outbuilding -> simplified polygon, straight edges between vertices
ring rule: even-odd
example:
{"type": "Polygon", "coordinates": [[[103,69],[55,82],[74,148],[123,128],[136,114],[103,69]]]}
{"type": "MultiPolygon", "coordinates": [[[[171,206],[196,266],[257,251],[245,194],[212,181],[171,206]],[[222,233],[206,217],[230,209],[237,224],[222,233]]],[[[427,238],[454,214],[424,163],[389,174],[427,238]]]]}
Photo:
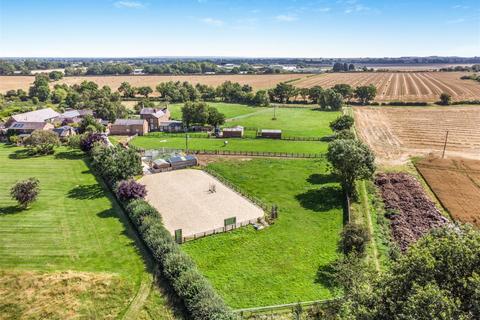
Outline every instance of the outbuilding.
{"type": "Polygon", "coordinates": [[[222,137],[225,138],[242,138],[244,134],[244,127],[240,126],[236,126],[236,127],[227,128],[223,128],[222,131],[222,137]]]}
{"type": "Polygon", "coordinates": [[[282,130],[263,129],[260,132],[260,137],[264,138],[275,139],[281,139],[282,135],[282,130]]]}

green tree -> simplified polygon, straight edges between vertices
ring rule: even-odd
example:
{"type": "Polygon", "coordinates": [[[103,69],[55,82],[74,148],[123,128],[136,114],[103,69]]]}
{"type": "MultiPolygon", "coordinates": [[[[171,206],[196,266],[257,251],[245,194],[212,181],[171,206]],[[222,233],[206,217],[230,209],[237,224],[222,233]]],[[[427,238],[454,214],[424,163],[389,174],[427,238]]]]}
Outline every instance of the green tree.
{"type": "Polygon", "coordinates": [[[182,116],[182,120],[185,126],[188,128],[193,124],[203,125],[207,123],[208,117],[208,107],[206,103],[202,102],[188,102],[181,108],[182,116]]]}
{"type": "Polygon", "coordinates": [[[376,87],[372,84],[371,85],[365,86],[360,86],[355,89],[354,93],[355,97],[359,100],[362,105],[364,105],[375,99],[377,91],[376,87]]]}
{"type": "Polygon", "coordinates": [[[60,141],[57,134],[52,131],[46,130],[34,130],[30,136],[25,139],[24,144],[29,150],[30,154],[37,154],[44,155],[53,153],[56,146],[60,145],[60,141]]]}
{"type": "Polygon", "coordinates": [[[452,100],[452,96],[450,94],[446,93],[442,93],[440,96],[440,103],[443,105],[450,105],[452,100]]]}
{"type": "Polygon", "coordinates": [[[344,130],[348,130],[352,127],[354,123],[354,118],[351,116],[347,115],[343,115],[333,120],[329,125],[332,130],[337,132],[340,131],[344,130]]]}
{"type": "Polygon", "coordinates": [[[260,90],[256,92],[254,97],[253,100],[253,104],[258,106],[267,107],[270,105],[270,100],[267,91],[263,90],[260,90]]]}
{"type": "Polygon", "coordinates": [[[80,133],[90,132],[91,133],[100,132],[104,132],[105,130],[104,126],[99,122],[91,115],[86,115],[79,124],[78,129],[80,133]]]}
{"type": "Polygon", "coordinates": [[[341,94],[344,99],[347,100],[351,99],[353,95],[354,91],[352,87],[348,84],[337,84],[331,88],[337,93],[341,94]]]}
{"type": "Polygon", "coordinates": [[[367,145],[364,144],[357,140],[347,140],[337,139],[329,143],[327,155],[327,158],[331,164],[336,175],[340,178],[342,187],[347,194],[355,197],[355,181],[357,180],[370,179],[375,171],[374,155],[367,145]]]}
{"type": "Polygon", "coordinates": [[[320,104],[321,97],[322,99],[324,89],[322,87],[318,86],[315,86],[309,89],[309,97],[314,103],[319,104],[320,104]]]}
{"type": "Polygon", "coordinates": [[[65,90],[61,88],[59,88],[54,90],[51,96],[51,101],[54,103],[59,103],[63,102],[66,98],[68,94],[69,93],[65,90]]]}
{"type": "Polygon", "coordinates": [[[17,182],[11,187],[10,194],[13,200],[16,200],[23,209],[25,209],[32,203],[36,200],[40,191],[39,185],[40,183],[38,179],[33,177],[25,180],[19,181],[17,182]]]}
{"type": "Polygon", "coordinates": [[[216,127],[225,123],[225,116],[224,114],[219,112],[216,108],[212,107],[208,107],[207,110],[207,120],[206,122],[210,125],[214,127],[216,127]]]}
{"type": "Polygon", "coordinates": [[[63,72],[59,71],[51,71],[48,75],[49,79],[53,81],[57,81],[63,78],[63,72]]]}
{"type": "Polygon", "coordinates": [[[141,157],[140,154],[133,149],[126,149],[119,145],[112,147],[107,146],[103,144],[96,144],[92,150],[92,165],[100,174],[113,184],[118,181],[130,179],[142,173],[141,157]]]}
{"type": "Polygon", "coordinates": [[[278,84],[277,85],[272,91],[273,94],[280,103],[288,103],[290,99],[291,98],[296,95],[296,90],[294,86],[293,85],[282,82],[278,84]]]}
{"type": "Polygon", "coordinates": [[[324,110],[328,109],[333,110],[339,110],[342,108],[343,104],[343,98],[341,94],[334,91],[335,90],[329,89],[327,89],[322,92],[319,102],[320,107],[324,110]]]}
{"type": "Polygon", "coordinates": [[[122,93],[125,98],[131,98],[135,97],[135,88],[131,86],[128,82],[122,82],[119,88],[118,89],[119,92],[122,93]]]}
{"type": "Polygon", "coordinates": [[[350,270],[348,276],[357,277],[355,287],[365,289],[357,294],[351,294],[350,283],[346,282],[344,287],[341,281],[348,281],[347,277],[339,278],[337,282],[343,286],[346,296],[342,312],[350,314],[351,319],[382,320],[423,320],[438,319],[442,320],[453,319],[471,320],[479,318],[480,310],[480,233],[471,226],[448,226],[433,230],[409,248],[407,252],[399,257],[379,278],[374,278],[354,264],[345,264],[345,269],[350,270]]]}
{"type": "Polygon", "coordinates": [[[137,92],[141,95],[142,95],[146,98],[148,98],[148,95],[152,93],[153,93],[153,91],[151,87],[147,86],[140,86],[142,87],[138,87],[137,92]]]}
{"type": "Polygon", "coordinates": [[[134,108],[137,113],[139,113],[142,109],[147,108],[153,108],[155,107],[155,103],[147,98],[143,98],[135,104],[134,108]]]}

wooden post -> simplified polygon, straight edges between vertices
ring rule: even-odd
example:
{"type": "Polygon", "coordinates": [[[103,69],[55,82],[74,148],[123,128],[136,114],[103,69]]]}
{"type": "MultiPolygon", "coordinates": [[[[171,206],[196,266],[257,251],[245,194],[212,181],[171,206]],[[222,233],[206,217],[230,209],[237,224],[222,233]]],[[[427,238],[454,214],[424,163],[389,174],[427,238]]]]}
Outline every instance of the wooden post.
{"type": "Polygon", "coordinates": [[[449,130],[447,130],[446,133],[445,141],[442,155],[442,159],[444,159],[445,155],[446,148],[449,134],[449,130]]]}

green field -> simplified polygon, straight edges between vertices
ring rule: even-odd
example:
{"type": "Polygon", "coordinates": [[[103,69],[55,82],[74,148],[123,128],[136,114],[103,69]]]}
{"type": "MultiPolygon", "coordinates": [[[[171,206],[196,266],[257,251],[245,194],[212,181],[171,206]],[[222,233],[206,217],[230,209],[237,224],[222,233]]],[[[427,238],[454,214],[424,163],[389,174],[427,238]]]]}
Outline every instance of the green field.
{"type": "Polygon", "coordinates": [[[227,160],[211,164],[211,168],[244,190],[268,203],[276,203],[279,208],[279,218],[274,224],[263,230],[256,231],[251,227],[242,228],[231,232],[204,238],[184,244],[183,249],[192,256],[201,270],[231,307],[239,308],[280,304],[322,299],[332,297],[328,284],[317,278],[318,267],[329,265],[337,256],[336,248],[343,222],[342,202],[341,190],[337,182],[327,172],[327,162],[323,160],[285,160],[257,159],[248,161],[227,160]]]}
{"type": "MultiPolygon", "coordinates": [[[[216,102],[207,102],[208,105],[217,108],[219,112],[223,113],[227,119],[248,114],[268,109],[267,108],[255,107],[241,104],[237,104],[216,102]]],[[[171,118],[177,120],[181,120],[182,118],[181,109],[184,105],[184,103],[178,103],[174,104],[167,105],[171,114],[171,118]]]]}
{"type": "MultiPolygon", "coordinates": [[[[82,153],[61,148],[53,156],[37,157],[26,157],[23,149],[0,144],[0,230],[2,237],[0,244],[0,268],[3,285],[15,276],[26,281],[32,276],[25,277],[22,273],[37,272],[40,281],[28,284],[41,293],[41,279],[54,275],[61,277],[61,272],[73,272],[74,276],[81,275],[85,281],[84,287],[90,288],[85,292],[74,295],[80,304],[77,313],[84,316],[93,315],[98,318],[116,317],[127,311],[129,304],[135,296],[142,282],[152,283],[152,275],[147,271],[148,262],[141,252],[134,234],[127,223],[126,218],[110,194],[91,173],[83,158],[82,153]],[[9,195],[9,189],[14,182],[29,177],[39,178],[41,191],[38,200],[28,210],[20,210],[9,195]]],[[[17,300],[19,304],[14,307],[0,303],[0,313],[18,316],[27,301],[17,300]]],[[[15,292],[20,286],[8,286],[10,296],[3,301],[14,301],[21,292],[15,292]]],[[[52,283],[52,291],[62,292],[60,287],[69,281],[58,282],[57,290],[50,279],[47,283],[52,283]]],[[[39,306],[36,310],[45,307],[50,312],[57,307],[53,302],[45,306],[39,306]]],[[[157,308],[167,314],[164,305],[165,301],[161,298],[157,308]]],[[[66,310],[71,301],[62,301],[66,310]]],[[[46,317],[56,318],[61,316],[52,314],[46,317]]],[[[73,292],[73,285],[65,288],[73,292]]]]}
{"type": "MultiPolygon", "coordinates": [[[[255,152],[277,152],[296,153],[315,154],[324,153],[329,145],[325,142],[315,141],[292,141],[264,139],[227,139],[205,138],[190,138],[188,141],[188,146],[190,150],[209,150],[232,151],[255,152]],[[224,145],[224,140],[228,140],[228,145],[224,145]]],[[[134,138],[129,144],[145,149],[172,148],[185,149],[186,145],[185,138],[179,137],[170,137],[163,135],[152,134],[154,135],[141,136],[134,138]]]]}
{"type": "Polygon", "coordinates": [[[263,112],[254,114],[225,123],[225,126],[229,127],[239,125],[246,127],[252,127],[260,129],[281,129],[284,136],[309,137],[320,137],[333,134],[328,124],[342,114],[339,112],[329,112],[310,109],[292,108],[276,108],[275,112],[276,120],[272,120],[273,116],[273,108],[268,108],[269,112],[263,112]]]}

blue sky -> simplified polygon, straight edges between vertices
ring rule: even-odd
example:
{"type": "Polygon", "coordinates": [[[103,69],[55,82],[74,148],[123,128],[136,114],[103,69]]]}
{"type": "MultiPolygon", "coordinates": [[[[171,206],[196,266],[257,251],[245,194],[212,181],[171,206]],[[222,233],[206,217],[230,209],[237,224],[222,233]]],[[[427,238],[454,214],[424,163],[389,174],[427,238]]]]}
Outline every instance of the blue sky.
{"type": "Polygon", "coordinates": [[[418,1],[338,0],[331,1],[295,0],[266,1],[262,0],[227,1],[213,0],[50,0],[0,0],[0,56],[106,57],[165,56],[226,56],[259,57],[363,57],[449,55],[469,56],[480,55],[480,1],[468,0],[448,1],[444,0],[418,1]]]}

